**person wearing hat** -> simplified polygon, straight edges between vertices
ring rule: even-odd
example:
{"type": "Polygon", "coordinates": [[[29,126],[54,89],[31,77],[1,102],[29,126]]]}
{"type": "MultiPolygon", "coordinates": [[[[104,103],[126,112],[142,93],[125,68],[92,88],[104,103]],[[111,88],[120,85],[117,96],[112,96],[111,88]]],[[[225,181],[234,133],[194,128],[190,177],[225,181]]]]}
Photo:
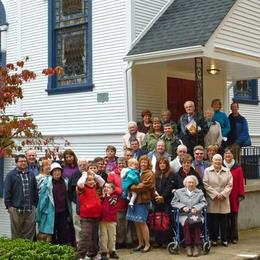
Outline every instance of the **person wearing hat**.
{"type": "Polygon", "coordinates": [[[37,207],[36,216],[36,221],[38,224],[38,228],[39,232],[38,237],[39,240],[51,241],[58,244],[74,244],[75,237],[74,232],[71,215],[71,207],[70,202],[68,198],[68,183],[67,179],[63,177],[63,170],[60,164],[56,162],[52,162],[50,169],[50,175],[45,178],[40,191],[39,198],[39,202],[37,207]]]}

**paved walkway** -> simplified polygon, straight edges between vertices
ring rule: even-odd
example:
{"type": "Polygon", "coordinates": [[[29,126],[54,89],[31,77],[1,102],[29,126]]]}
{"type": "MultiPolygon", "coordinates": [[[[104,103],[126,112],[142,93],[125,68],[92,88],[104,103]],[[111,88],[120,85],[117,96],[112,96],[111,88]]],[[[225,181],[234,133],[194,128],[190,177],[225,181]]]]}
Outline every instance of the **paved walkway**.
{"type": "MultiPolygon", "coordinates": [[[[234,245],[233,244],[226,248],[222,246],[212,247],[210,253],[207,255],[201,255],[195,259],[210,260],[230,260],[253,259],[260,259],[260,229],[252,229],[250,230],[240,231],[240,239],[238,244],[234,245]]],[[[120,256],[120,259],[127,260],[165,260],[174,259],[178,260],[183,259],[192,259],[186,256],[183,248],[178,255],[170,255],[166,249],[152,249],[149,253],[132,252],[126,249],[122,249],[117,251],[120,256]]]]}

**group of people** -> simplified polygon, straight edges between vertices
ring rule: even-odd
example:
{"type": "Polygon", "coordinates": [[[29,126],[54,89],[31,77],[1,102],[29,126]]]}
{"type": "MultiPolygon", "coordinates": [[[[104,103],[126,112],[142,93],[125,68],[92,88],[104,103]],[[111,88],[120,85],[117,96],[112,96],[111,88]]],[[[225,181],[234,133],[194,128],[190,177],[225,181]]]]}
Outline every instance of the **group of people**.
{"type": "MultiPolygon", "coordinates": [[[[172,239],[173,234],[170,226],[165,230],[153,230],[147,221],[149,212],[160,212],[171,215],[171,208],[180,209],[180,223],[183,228],[184,240],[188,256],[199,256],[201,222],[189,223],[189,213],[200,216],[204,207],[207,207],[209,232],[213,247],[218,245],[219,235],[223,246],[228,246],[229,242],[234,243],[238,242],[237,218],[240,202],[244,197],[244,181],[242,169],[235,159],[239,160],[239,148],[250,143],[246,120],[238,112],[238,103],[231,104],[232,114],[228,117],[220,111],[221,105],[220,100],[212,100],[213,110],[208,110],[205,117],[196,112],[193,101],[185,102],[184,107],[187,113],[181,116],[178,124],[171,120],[170,111],[164,111],[161,118],[153,118],[149,110],[142,111],[143,122],[129,122],[128,127],[129,132],[123,138],[123,157],[116,157],[116,147],[112,145],[106,146],[105,157],[97,157],[92,161],[77,158],[76,154],[70,149],[65,150],[60,160],[53,160],[44,157],[37,161],[35,151],[31,149],[25,154],[20,154],[15,157],[16,167],[6,176],[4,188],[4,201],[10,217],[12,238],[36,239],[55,243],[76,246],[76,259],[94,259],[99,253],[102,260],[110,258],[119,259],[116,248],[131,247],[135,241],[138,245],[132,250],[147,253],[151,248],[150,240],[153,240],[153,247],[165,247],[172,239]]],[[[176,225],[171,217],[171,226],[176,225]]]]}

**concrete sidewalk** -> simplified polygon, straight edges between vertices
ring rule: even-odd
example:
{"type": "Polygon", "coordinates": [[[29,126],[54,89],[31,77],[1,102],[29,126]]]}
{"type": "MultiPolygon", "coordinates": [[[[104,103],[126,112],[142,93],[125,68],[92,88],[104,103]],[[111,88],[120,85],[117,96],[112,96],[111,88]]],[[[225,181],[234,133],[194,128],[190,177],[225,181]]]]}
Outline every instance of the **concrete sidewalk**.
{"type": "MultiPolygon", "coordinates": [[[[230,244],[227,248],[222,246],[212,247],[210,253],[207,255],[203,255],[203,251],[197,259],[212,260],[224,259],[227,260],[256,259],[260,259],[260,229],[252,229],[240,231],[240,238],[239,243],[235,245],[230,244]]],[[[190,257],[187,257],[183,248],[178,255],[172,255],[165,249],[153,249],[147,253],[133,252],[127,249],[121,249],[117,251],[121,259],[125,260],[161,260],[176,259],[176,260],[185,258],[190,259],[190,257]]]]}

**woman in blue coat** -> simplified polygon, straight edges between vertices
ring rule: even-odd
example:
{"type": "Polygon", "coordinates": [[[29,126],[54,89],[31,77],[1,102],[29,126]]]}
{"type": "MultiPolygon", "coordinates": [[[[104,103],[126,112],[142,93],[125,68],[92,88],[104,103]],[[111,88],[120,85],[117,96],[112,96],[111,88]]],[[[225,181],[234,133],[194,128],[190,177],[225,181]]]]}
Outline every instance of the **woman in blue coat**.
{"type": "Polygon", "coordinates": [[[68,198],[68,185],[67,179],[63,178],[62,173],[62,168],[59,163],[55,162],[51,164],[50,176],[46,177],[43,182],[40,188],[39,200],[36,213],[36,221],[38,224],[38,231],[39,229],[38,239],[59,244],[74,244],[74,232],[72,223],[71,212],[71,207],[68,198]]]}

